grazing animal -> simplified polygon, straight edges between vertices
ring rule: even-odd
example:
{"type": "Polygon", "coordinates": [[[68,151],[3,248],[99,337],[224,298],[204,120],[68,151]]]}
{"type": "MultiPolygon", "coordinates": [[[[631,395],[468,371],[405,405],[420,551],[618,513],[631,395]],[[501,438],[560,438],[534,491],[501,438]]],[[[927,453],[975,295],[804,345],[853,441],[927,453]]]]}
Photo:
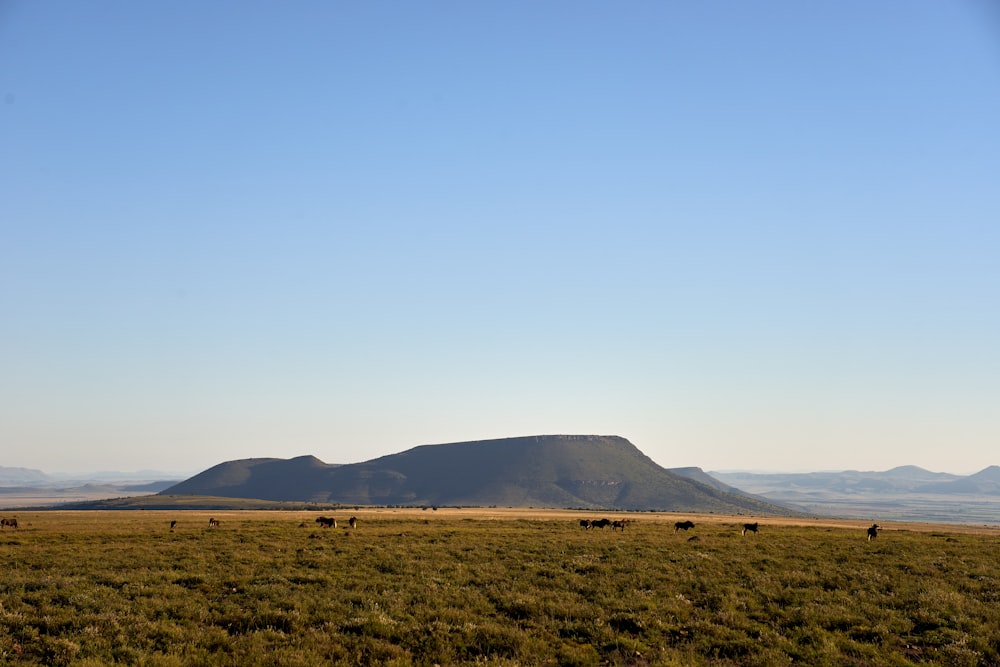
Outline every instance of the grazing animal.
{"type": "Polygon", "coordinates": [[[679,530],[688,530],[695,527],[695,524],[689,520],[675,522],[675,533],[679,530]]]}
{"type": "Polygon", "coordinates": [[[630,523],[630,519],[623,519],[621,520],[617,520],[612,523],[612,530],[619,529],[623,532],[626,526],[630,523]]]}
{"type": "Polygon", "coordinates": [[[743,524],[742,534],[746,535],[747,532],[751,532],[755,534],[758,533],[759,522],[756,522],[751,524],[749,523],[743,524]]]}
{"type": "Polygon", "coordinates": [[[170,529],[172,532],[178,522],[176,520],[172,520],[170,523],[170,529]]]}
{"type": "Polygon", "coordinates": [[[351,529],[355,529],[357,525],[358,520],[355,516],[351,516],[349,520],[349,525],[351,529]]]}
{"type": "Polygon", "coordinates": [[[8,518],[0,519],[0,529],[9,526],[15,529],[18,528],[18,523],[16,518],[6,519],[8,518]]]}
{"type": "Polygon", "coordinates": [[[600,528],[602,529],[613,523],[607,518],[603,518],[601,519],[592,521],[591,525],[595,528],[600,528]]]}
{"type": "Polygon", "coordinates": [[[870,541],[876,539],[878,535],[878,531],[882,528],[878,524],[874,524],[867,529],[867,539],[870,541]]]}
{"type": "Polygon", "coordinates": [[[335,518],[331,517],[327,517],[321,516],[316,519],[316,522],[320,524],[324,528],[330,528],[328,527],[337,528],[337,522],[335,518]]]}
{"type": "Polygon", "coordinates": [[[210,518],[209,521],[209,527],[219,527],[220,523],[219,520],[218,520],[214,518],[210,518]]]}
{"type": "Polygon", "coordinates": [[[592,524],[591,520],[587,519],[582,519],[579,523],[580,527],[585,530],[589,530],[592,526],[592,524]]]}

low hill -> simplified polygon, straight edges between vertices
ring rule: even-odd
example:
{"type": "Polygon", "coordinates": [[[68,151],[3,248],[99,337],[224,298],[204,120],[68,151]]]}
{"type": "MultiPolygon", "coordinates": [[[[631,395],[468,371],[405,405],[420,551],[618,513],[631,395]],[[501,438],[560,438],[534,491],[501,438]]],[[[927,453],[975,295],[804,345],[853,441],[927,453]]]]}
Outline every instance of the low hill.
{"type": "Polygon", "coordinates": [[[724,490],[666,470],[651,460],[626,439],[615,436],[548,435],[423,446],[358,464],[328,465],[310,455],[291,459],[251,459],[225,462],[165,490],[160,495],[182,495],[219,496],[292,502],[419,506],[494,506],[612,509],[774,514],[794,514],[789,508],[724,490]]]}

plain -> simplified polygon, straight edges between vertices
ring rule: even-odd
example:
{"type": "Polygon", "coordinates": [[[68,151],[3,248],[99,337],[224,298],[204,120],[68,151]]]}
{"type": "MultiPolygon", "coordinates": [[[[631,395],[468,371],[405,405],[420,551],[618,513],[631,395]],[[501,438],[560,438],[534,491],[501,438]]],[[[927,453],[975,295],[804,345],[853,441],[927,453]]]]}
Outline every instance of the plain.
{"type": "Polygon", "coordinates": [[[17,528],[0,532],[0,663],[72,665],[314,665],[318,664],[655,665],[723,664],[900,665],[926,663],[956,665],[1000,665],[1000,569],[997,528],[887,523],[878,538],[869,542],[862,522],[730,516],[494,509],[394,509],[350,508],[324,514],[338,518],[338,528],[322,528],[315,512],[222,511],[21,512],[17,528]],[[631,519],[624,530],[580,528],[581,519],[631,519]],[[741,535],[743,522],[760,522],[759,534],[741,535]],[[691,518],[695,528],[677,531],[673,523],[691,518]],[[350,515],[359,518],[356,528],[345,528],[350,515]]]}

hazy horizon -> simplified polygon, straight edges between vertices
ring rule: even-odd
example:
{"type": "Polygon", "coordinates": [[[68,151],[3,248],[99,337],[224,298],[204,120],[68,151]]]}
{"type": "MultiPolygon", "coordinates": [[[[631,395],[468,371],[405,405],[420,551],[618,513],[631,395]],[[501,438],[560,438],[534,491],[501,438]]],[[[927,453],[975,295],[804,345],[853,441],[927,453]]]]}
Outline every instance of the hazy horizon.
{"type": "Polygon", "coordinates": [[[773,0],[756,3],[565,2],[535,3],[153,3],[8,0],[0,5],[0,441],[5,466],[86,470],[206,468],[236,458],[314,455],[327,462],[353,463],[425,445],[551,433],[620,434],[662,466],[714,469],[879,470],[910,464],[934,471],[979,470],[991,465],[1000,435],[1000,187],[1000,9],[988,0],[807,3],[773,0]]]}

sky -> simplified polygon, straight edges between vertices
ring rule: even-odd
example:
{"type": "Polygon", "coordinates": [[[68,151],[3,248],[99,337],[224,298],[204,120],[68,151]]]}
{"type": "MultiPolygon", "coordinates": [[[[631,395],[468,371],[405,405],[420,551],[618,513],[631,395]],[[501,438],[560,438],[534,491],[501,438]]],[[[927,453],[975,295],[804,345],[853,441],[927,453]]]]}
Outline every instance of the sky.
{"type": "Polygon", "coordinates": [[[329,463],[358,462],[422,445],[538,434],[599,434],[624,436],[661,466],[720,470],[884,470],[901,464],[966,474],[1000,462],[1000,11],[990,0],[629,2],[343,2],[2,0],[0,21],[0,465],[55,471],[134,470],[199,471],[234,458],[316,456],[329,463]]]}

